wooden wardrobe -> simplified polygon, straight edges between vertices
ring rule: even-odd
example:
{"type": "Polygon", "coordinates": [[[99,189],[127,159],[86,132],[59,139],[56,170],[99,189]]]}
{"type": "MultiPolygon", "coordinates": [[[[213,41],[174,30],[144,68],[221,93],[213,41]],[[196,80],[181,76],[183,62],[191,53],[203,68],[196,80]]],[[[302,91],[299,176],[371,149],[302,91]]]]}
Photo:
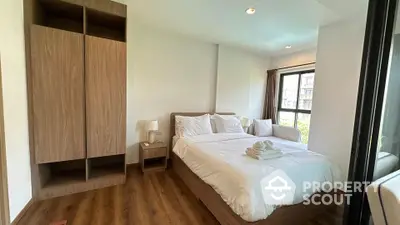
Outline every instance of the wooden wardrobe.
{"type": "Polygon", "coordinates": [[[32,2],[33,6],[29,34],[30,71],[28,75],[28,92],[30,96],[30,129],[33,163],[33,179],[37,179],[37,198],[41,199],[59,196],[124,183],[126,178],[125,154],[126,150],[126,17],[126,6],[107,0],[37,0],[32,2]]]}

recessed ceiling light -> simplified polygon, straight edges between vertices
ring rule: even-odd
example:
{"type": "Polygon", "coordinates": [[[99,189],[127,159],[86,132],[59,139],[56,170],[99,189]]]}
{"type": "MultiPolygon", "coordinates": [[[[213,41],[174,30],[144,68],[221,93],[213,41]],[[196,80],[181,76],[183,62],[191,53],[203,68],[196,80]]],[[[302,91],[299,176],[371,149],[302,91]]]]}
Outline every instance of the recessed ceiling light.
{"type": "Polygon", "coordinates": [[[253,15],[255,12],[256,11],[255,8],[249,7],[251,8],[246,9],[246,13],[250,15],[253,15]]]}
{"type": "Polygon", "coordinates": [[[290,45],[285,46],[286,49],[289,49],[293,47],[290,45]]]}

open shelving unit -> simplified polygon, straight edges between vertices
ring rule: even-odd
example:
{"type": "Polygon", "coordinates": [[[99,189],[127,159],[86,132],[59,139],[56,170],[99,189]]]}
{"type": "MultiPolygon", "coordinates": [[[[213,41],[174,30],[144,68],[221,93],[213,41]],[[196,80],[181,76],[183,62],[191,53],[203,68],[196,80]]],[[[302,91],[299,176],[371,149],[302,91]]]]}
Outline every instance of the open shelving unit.
{"type": "Polygon", "coordinates": [[[66,184],[81,183],[86,181],[86,168],[85,163],[86,165],[85,158],[80,160],[76,160],[61,162],[47,163],[43,164],[39,164],[39,170],[41,174],[41,184],[43,188],[47,188],[55,186],[58,186],[66,184]]]}
{"type": "Polygon", "coordinates": [[[73,32],[80,33],[84,34],[84,7],[79,5],[71,4],[67,2],[62,1],[46,0],[40,0],[36,2],[36,9],[37,13],[34,21],[34,24],[40,25],[73,32]]]}
{"type": "Polygon", "coordinates": [[[119,155],[107,156],[103,157],[84,159],[50,163],[39,164],[39,169],[42,176],[41,185],[43,188],[47,188],[67,184],[75,184],[84,183],[90,180],[100,178],[116,176],[124,176],[126,171],[125,162],[125,154],[121,154],[119,155]]]}
{"type": "Polygon", "coordinates": [[[144,171],[148,172],[151,171],[165,170],[167,158],[165,157],[158,157],[156,158],[146,159],[143,161],[144,165],[144,171]]]}
{"type": "MultiPolygon", "coordinates": [[[[37,0],[35,3],[35,11],[37,12],[34,17],[33,24],[44,26],[77,33],[119,41],[126,42],[126,16],[123,16],[100,11],[99,9],[95,9],[76,4],[68,3],[68,1],[58,0],[37,0]]],[[[105,1],[109,0],[102,0],[105,1]]]]}
{"type": "Polygon", "coordinates": [[[110,15],[106,13],[90,9],[86,9],[86,34],[92,36],[100,37],[119,41],[126,42],[126,18],[118,16],[110,15]]]}
{"type": "Polygon", "coordinates": [[[39,164],[39,169],[41,188],[41,193],[38,199],[44,199],[96,189],[124,183],[126,178],[125,154],[121,155],[91,159],[84,159],[61,162],[39,164]]]}
{"type": "Polygon", "coordinates": [[[87,178],[88,180],[106,176],[116,176],[125,174],[126,170],[125,166],[125,155],[117,155],[113,156],[95,158],[92,158],[88,159],[88,169],[87,178]]]}

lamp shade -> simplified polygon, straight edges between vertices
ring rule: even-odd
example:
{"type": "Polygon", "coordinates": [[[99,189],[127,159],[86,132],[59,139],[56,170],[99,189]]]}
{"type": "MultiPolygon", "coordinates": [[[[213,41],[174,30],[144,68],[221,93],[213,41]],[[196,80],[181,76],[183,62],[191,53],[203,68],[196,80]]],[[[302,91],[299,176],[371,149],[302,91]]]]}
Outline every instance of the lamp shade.
{"type": "Polygon", "coordinates": [[[250,127],[251,123],[251,120],[248,119],[250,118],[244,117],[241,118],[241,123],[242,127],[250,127]]]}
{"type": "Polygon", "coordinates": [[[157,131],[159,129],[158,126],[158,121],[156,120],[152,120],[154,121],[150,121],[148,124],[148,131],[157,131]]]}

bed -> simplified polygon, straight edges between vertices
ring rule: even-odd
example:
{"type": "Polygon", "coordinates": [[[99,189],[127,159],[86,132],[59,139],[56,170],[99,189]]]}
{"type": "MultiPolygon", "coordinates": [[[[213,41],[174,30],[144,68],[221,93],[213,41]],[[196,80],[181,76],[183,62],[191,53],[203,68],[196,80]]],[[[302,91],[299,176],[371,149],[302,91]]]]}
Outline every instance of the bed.
{"type": "MultiPolygon", "coordinates": [[[[171,113],[171,145],[170,152],[172,163],[172,167],[175,172],[196,196],[203,203],[221,224],[260,224],[264,225],[285,224],[302,224],[335,205],[326,206],[306,205],[302,204],[304,194],[301,189],[297,189],[293,204],[289,206],[268,205],[264,203],[263,190],[259,180],[265,177],[275,169],[281,170],[288,174],[296,185],[301,185],[302,181],[335,181],[339,174],[329,162],[323,156],[305,150],[303,144],[287,141],[272,137],[261,138],[246,134],[216,134],[176,139],[175,134],[175,115],[197,116],[205,113],[171,113]],[[276,146],[286,153],[284,157],[266,162],[252,159],[243,154],[245,148],[258,140],[268,140],[273,141],[276,146]],[[304,173],[298,173],[300,169],[304,173]]],[[[315,194],[310,191],[310,195],[315,194]]]]}

